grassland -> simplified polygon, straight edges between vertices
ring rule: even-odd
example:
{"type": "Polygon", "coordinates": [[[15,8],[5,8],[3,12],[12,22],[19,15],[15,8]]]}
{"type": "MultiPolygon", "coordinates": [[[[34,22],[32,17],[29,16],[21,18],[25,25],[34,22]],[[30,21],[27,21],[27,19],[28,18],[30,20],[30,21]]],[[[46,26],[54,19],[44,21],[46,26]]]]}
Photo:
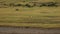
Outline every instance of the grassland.
{"type": "MultiPolygon", "coordinates": [[[[6,26],[7,25],[7,26],[28,26],[28,27],[43,27],[43,28],[56,28],[56,27],[59,27],[60,28],[60,7],[31,7],[31,8],[28,8],[28,7],[8,7],[8,8],[0,8],[0,26],[2,25],[2,26],[6,26]],[[18,11],[15,10],[18,9],[18,11]]],[[[9,2],[8,1],[6,1],[9,4],[11,2],[11,0],[9,0],[9,2]]],[[[29,2],[29,0],[26,0],[26,2],[29,2]]],[[[17,3],[17,2],[14,2],[12,1],[13,3],[17,3]]],[[[2,0],[1,0],[2,1],[2,0]]],[[[4,1],[4,0],[3,1],[4,1]]],[[[16,0],[15,0],[16,1],[16,0]]],[[[50,1],[50,0],[49,0],[50,1]]],[[[52,1],[52,0],[51,0],[52,1]]],[[[19,2],[18,2],[19,3],[19,2]]]]}
{"type": "Polygon", "coordinates": [[[30,8],[22,7],[18,8],[20,7],[16,7],[14,8],[0,8],[0,25],[4,25],[13,26],[25,26],[34,27],[38,27],[49,28],[53,27],[52,28],[56,27],[60,27],[60,7],[36,7],[30,8]],[[20,11],[16,11],[16,8],[20,9],[18,10],[20,11]]]}

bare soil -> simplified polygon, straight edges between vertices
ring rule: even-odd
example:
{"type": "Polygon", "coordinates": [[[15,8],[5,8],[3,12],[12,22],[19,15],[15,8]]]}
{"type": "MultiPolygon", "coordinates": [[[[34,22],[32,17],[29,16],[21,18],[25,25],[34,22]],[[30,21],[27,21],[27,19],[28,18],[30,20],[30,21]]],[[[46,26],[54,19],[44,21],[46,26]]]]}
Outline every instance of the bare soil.
{"type": "Polygon", "coordinates": [[[60,28],[51,28],[47,29],[41,28],[35,28],[23,27],[0,27],[0,34],[60,34],[60,28]]]}

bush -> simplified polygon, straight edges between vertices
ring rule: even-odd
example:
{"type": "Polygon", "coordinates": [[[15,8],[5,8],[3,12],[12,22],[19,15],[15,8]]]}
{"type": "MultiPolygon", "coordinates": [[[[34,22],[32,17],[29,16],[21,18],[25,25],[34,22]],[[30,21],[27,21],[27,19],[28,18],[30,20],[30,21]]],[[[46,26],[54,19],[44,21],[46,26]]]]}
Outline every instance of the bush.
{"type": "Polygon", "coordinates": [[[50,2],[46,4],[48,5],[46,6],[58,6],[56,2],[50,2]]]}
{"type": "Polygon", "coordinates": [[[28,4],[27,4],[24,6],[31,8],[29,7],[34,7],[32,6],[28,4]]]}
{"type": "Polygon", "coordinates": [[[42,4],[40,3],[36,3],[38,4],[34,4],[34,6],[42,7],[42,4]]]}
{"type": "Polygon", "coordinates": [[[13,6],[22,6],[22,4],[16,4],[13,6]]]}
{"type": "Polygon", "coordinates": [[[19,9],[16,9],[16,11],[19,11],[19,9]]]}
{"type": "Polygon", "coordinates": [[[45,3],[41,3],[40,7],[41,6],[46,6],[50,7],[54,6],[58,6],[57,3],[53,2],[49,2],[45,3]]]}
{"type": "Polygon", "coordinates": [[[14,7],[15,4],[14,3],[10,3],[9,5],[10,7],[14,7]]]}

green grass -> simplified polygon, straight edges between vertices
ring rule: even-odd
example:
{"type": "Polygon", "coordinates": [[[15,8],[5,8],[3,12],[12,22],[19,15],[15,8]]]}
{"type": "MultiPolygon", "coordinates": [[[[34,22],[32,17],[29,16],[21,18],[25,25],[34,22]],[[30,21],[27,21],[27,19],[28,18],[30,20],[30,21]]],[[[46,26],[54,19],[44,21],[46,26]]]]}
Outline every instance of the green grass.
{"type": "Polygon", "coordinates": [[[22,7],[18,8],[20,7],[17,7],[13,8],[0,8],[0,25],[4,25],[15,26],[25,26],[34,27],[38,27],[49,28],[60,27],[60,7],[36,7],[30,8],[22,7]],[[20,11],[16,11],[16,8],[20,9],[18,10],[20,11]]]}

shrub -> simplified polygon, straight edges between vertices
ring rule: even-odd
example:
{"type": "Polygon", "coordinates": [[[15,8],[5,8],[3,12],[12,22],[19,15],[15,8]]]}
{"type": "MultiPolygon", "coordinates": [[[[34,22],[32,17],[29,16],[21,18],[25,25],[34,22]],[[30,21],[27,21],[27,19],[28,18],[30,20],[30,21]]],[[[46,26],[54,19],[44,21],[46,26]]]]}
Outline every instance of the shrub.
{"type": "Polygon", "coordinates": [[[48,1],[47,6],[57,6],[57,3],[53,2],[49,2],[48,1]]]}
{"type": "Polygon", "coordinates": [[[16,11],[19,11],[19,9],[16,9],[16,11]]]}
{"type": "Polygon", "coordinates": [[[53,2],[48,2],[46,3],[41,3],[40,7],[41,6],[49,6],[47,7],[57,6],[57,3],[53,2]]]}
{"type": "Polygon", "coordinates": [[[22,4],[16,4],[13,6],[22,6],[22,4]]]}
{"type": "Polygon", "coordinates": [[[28,4],[27,4],[24,6],[31,8],[29,7],[34,7],[32,6],[28,4]]]}
{"type": "Polygon", "coordinates": [[[9,5],[10,7],[14,7],[15,4],[14,3],[10,3],[9,5]]]}

